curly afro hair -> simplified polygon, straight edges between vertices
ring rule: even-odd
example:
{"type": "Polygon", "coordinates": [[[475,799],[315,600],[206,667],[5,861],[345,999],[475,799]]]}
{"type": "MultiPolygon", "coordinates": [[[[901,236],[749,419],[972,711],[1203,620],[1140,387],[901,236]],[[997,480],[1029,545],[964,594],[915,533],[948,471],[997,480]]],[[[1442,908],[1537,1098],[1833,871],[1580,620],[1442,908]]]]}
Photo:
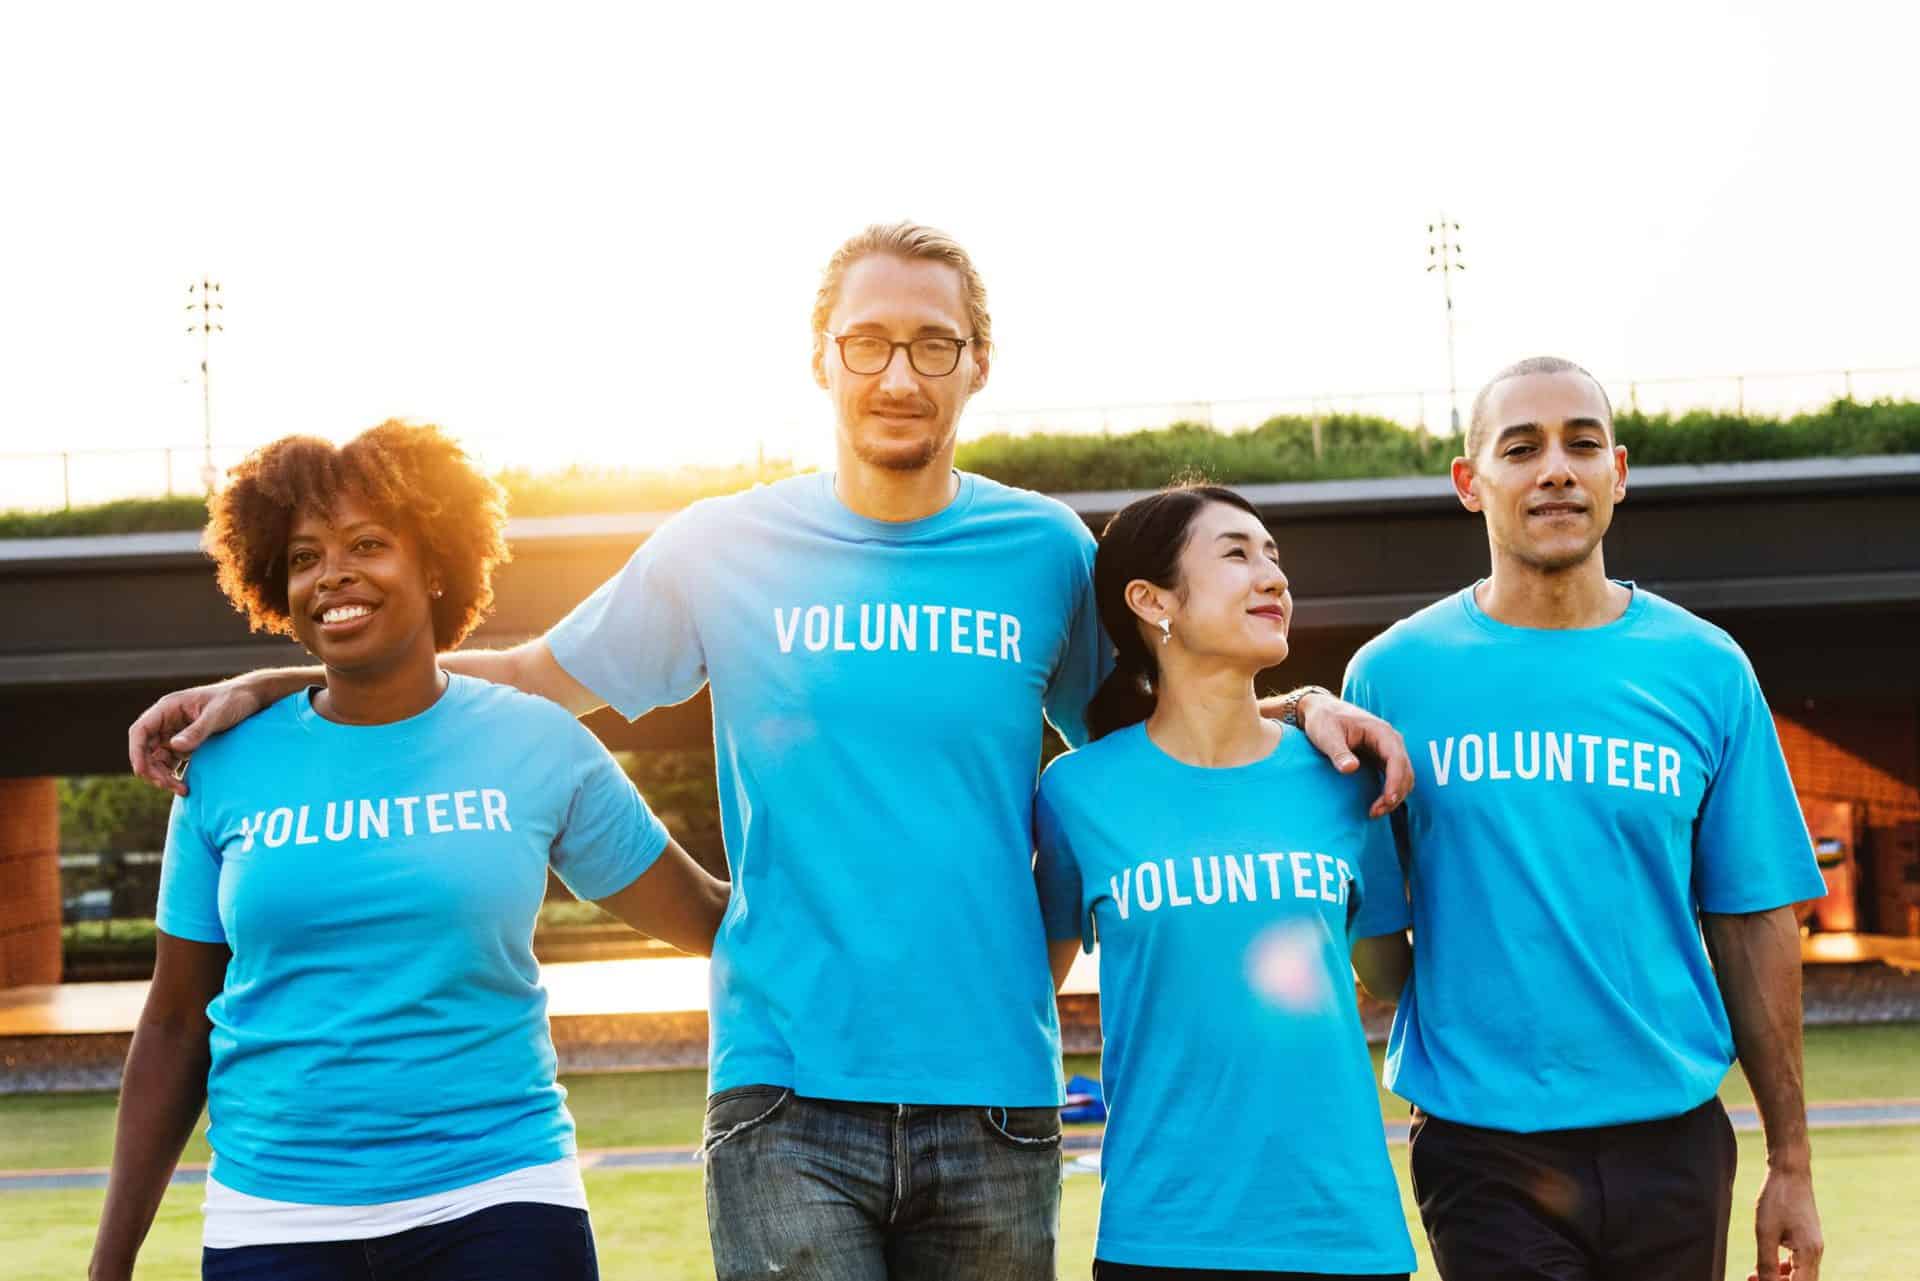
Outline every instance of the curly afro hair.
{"type": "Polygon", "coordinates": [[[210,518],[201,543],[216,565],[220,589],[255,630],[294,636],[288,601],[287,546],[296,511],[309,506],[331,515],[337,498],[350,493],[414,539],[438,577],[443,595],[431,602],[436,648],[452,649],[469,635],[493,605],[492,570],[511,557],[503,534],[506,517],[504,491],[478,470],[460,446],[436,427],[389,420],[338,447],[319,437],[288,436],[256,450],[230,471],[228,485],[210,500],[210,518]]]}

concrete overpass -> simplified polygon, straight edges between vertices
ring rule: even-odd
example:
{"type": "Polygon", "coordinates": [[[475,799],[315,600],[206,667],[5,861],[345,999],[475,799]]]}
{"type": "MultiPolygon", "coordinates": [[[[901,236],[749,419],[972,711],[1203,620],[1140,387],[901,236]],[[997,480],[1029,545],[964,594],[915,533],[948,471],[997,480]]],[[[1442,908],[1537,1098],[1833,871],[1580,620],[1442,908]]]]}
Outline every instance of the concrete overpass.
{"type": "MultiPolygon", "coordinates": [[[[1609,571],[1663,593],[1729,629],[1750,654],[1779,715],[1812,716],[1822,743],[1839,736],[1841,755],[1863,759],[1885,811],[1920,815],[1917,708],[1920,704],[1920,456],[1638,468],[1607,545],[1609,571]]],[[[11,906],[0,908],[0,987],[16,972],[6,941],[34,935],[33,953],[44,956],[51,913],[57,966],[57,880],[10,865],[51,859],[51,784],[26,780],[124,769],[124,726],[165,691],[261,666],[303,662],[303,652],[284,639],[252,636],[220,595],[194,532],[0,542],[0,781],[0,809],[0,903],[38,902],[29,921],[11,906]]],[[[1485,572],[1486,551],[1481,522],[1462,511],[1442,478],[1423,477],[1241,487],[1275,531],[1298,600],[1293,657],[1280,674],[1285,683],[1337,684],[1348,655],[1387,624],[1485,572]]],[[[502,646],[539,634],[622,563],[664,514],[522,519],[509,528],[516,559],[497,574],[497,609],[469,645],[502,646]]],[[[705,696],[629,725],[605,711],[589,724],[614,747],[681,746],[705,741],[710,731],[705,696]]],[[[1096,531],[1132,493],[1062,494],[1096,531]]]]}

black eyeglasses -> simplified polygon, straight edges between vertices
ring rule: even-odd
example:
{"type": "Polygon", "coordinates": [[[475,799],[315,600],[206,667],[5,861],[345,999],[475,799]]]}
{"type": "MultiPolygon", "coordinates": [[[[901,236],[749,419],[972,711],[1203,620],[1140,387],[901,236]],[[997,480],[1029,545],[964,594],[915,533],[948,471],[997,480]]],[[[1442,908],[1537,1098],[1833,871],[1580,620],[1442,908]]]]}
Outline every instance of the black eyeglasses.
{"type": "Polygon", "coordinates": [[[962,350],[975,338],[928,337],[901,342],[874,335],[837,335],[827,331],[826,335],[838,346],[842,364],[849,372],[860,375],[872,375],[882,373],[891,363],[895,349],[906,349],[909,362],[914,371],[925,377],[941,377],[951,374],[957,367],[962,350]]]}

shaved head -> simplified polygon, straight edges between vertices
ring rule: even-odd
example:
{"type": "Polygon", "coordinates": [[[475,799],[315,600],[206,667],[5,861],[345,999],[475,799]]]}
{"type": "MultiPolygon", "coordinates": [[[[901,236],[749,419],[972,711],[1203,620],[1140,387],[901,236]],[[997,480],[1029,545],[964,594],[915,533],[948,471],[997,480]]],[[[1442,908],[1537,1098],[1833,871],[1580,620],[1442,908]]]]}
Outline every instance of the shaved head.
{"type": "Polygon", "coordinates": [[[1491,426],[1486,417],[1492,392],[1497,385],[1508,379],[1525,375],[1570,373],[1585,377],[1599,390],[1602,402],[1607,406],[1608,436],[1612,435],[1612,408],[1604,388],[1590,372],[1571,361],[1556,356],[1537,356],[1522,359],[1500,370],[1481,387],[1473,402],[1466,435],[1464,451],[1467,458],[1475,460],[1486,441],[1491,426]]]}

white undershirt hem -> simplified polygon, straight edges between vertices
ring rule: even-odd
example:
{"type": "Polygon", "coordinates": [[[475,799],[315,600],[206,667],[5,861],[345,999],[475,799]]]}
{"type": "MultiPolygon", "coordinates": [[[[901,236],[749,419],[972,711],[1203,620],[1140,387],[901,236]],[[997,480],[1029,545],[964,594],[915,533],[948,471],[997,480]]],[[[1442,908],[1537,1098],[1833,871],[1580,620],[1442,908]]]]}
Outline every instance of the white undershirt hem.
{"type": "Polygon", "coordinates": [[[421,1197],[369,1205],[329,1205],[289,1202],[253,1196],[224,1185],[209,1175],[205,1185],[203,1245],[212,1249],[377,1238],[423,1226],[451,1221],[490,1207],[513,1202],[532,1202],[587,1210],[587,1199],[576,1156],[570,1155],[555,1161],[511,1171],[478,1183],[421,1197]]]}

